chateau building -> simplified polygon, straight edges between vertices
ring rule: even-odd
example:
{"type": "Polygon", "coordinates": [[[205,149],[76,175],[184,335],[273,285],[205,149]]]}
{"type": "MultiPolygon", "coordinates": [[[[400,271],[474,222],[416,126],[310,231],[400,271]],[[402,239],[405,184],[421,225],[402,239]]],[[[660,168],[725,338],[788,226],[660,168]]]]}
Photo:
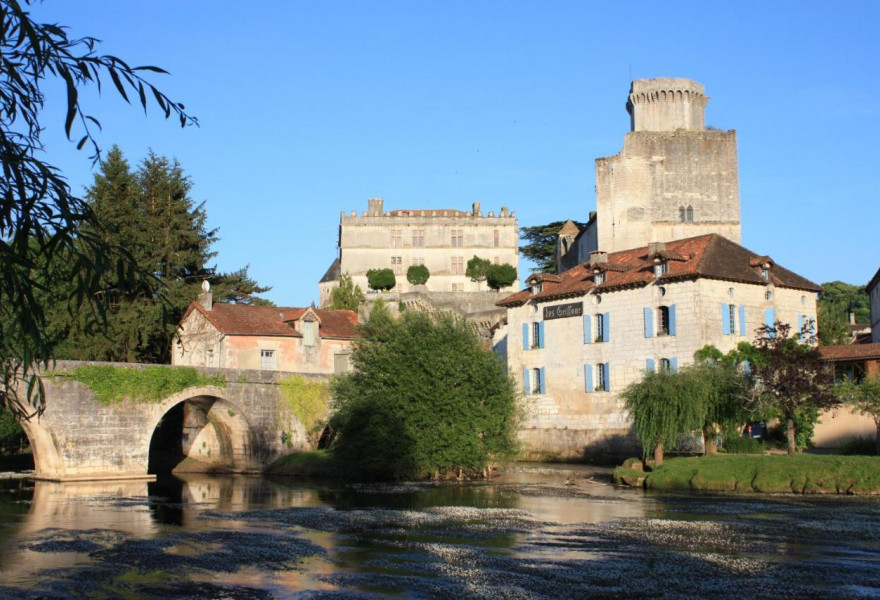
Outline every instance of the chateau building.
{"type": "Polygon", "coordinates": [[[753,341],[757,327],[779,320],[797,326],[815,322],[819,286],[715,233],[612,253],[594,252],[590,260],[559,275],[534,274],[527,279],[528,288],[498,302],[507,308],[508,336],[506,349],[510,371],[520,382],[527,401],[527,418],[519,434],[526,448],[577,456],[584,452],[617,453],[628,451],[634,443],[628,433],[630,424],[619,392],[649,371],[660,369],[674,370],[693,362],[693,353],[709,343],[725,353],[742,341],[753,341]]]}
{"type": "Polygon", "coordinates": [[[340,274],[347,273],[362,290],[368,291],[366,272],[371,269],[391,268],[396,276],[396,292],[476,292],[487,290],[486,284],[471,281],[465,274],[467,262],[475,256],[489,260],[495,264],[508,264],[518,268],[518,230],[515,215],[503,206],[497,216],[491,211],[484,216],[478,203],[473,203],[472,210],[384,210],[383,198],[371,198],[368,203],[368,210],[359,215],[354,211],[349,215],[341,213],[337,257],[319,284],[321,306],[329,304],[331,290],[338,286],[340,274]],[[424,286],[412,286],[406,279],[407,268],[414,265],[425,265],[431,275],[424,286]]]}
{"type": "Polygon", "coordinates": [[[597,209],[583,226],[568,220],[558,234],[556,275],[534,274],[525,281],[529,287],[498,302],[507,309],[507,356],[510,373],[518,379],[527,398],[526,419],[519,435],[527,450],[571,456],[632,452],[635,443],[620,392],[650,370],[679,368],[693,362],[694,352],[709,344],[726,353],[742,341],[753,341],[757,328],[778,320],[799,328],[815,322],[818,285],[742,247],[735,132],[707,129],[703,118],[707,98],[703,86],[688,79],[659,78],[633,81],[627,105],[632,127],[619,154],[596,160],[597,209]]]}
{"type": "Polygon", "coordinates": [[[702,85],[685,78],[656,78],[633,81],[626,106],[631,121],[631,131],[625,135],[623,149],[615,156],[599,158],[595,161],[597,208],[583,228],[570,225],[560,230],[557,271],[561,271],[588,260],[590,252],[599,249],[612,252],[643,246],[651,242],[675,240],[710,233],[717,233],[737,243],[741,241],[736,132],[705,127],[704,109],[709,100],[702,85]]]}
{"type": "Polygon", "coordinates": [[[880,268],[867,285],[866,290],[869,296],[870,305],[871,327],[871,341],[875,343],[880,343],[880,268]]]}
{"type": "Polygon", "coordinates": [[[180,323],[172,345],[172,365],[200,366],[223,368],[272,370],[321,374],[341,373],[348,370],[350,349],[357,324],[357,315],[354,311],[340,310],[213,303],[210,291],[206,291],[189,306],[180,323]]]}

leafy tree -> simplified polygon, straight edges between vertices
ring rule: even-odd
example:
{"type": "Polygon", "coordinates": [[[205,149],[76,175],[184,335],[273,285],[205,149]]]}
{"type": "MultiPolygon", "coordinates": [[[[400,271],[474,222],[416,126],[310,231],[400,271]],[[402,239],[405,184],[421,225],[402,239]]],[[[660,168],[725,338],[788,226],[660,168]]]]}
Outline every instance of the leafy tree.
{"type": "Polygon", "coordinates": [[[838,397],[847,402],[860,413],[873,419],[877,431],[876,436],[876,454],[880,455],[880,375],[875,374],[866,377],[859,382],[847,379],[836,385],[835,390],[838,397]]]}
{"type": "Polygon", "coordinates": [[[421,312],[406,312],[395,322],[381,306],[372,311],[352,354],[353,371],[338,378],[332,386],[336,411],[330,424],[338,435],[331,450],[340,467],[357,477],[371,479],[406,479],[450,473],[460,476],[483,473],[492,461],[511,457],[515,449],[517,390],[502,361],[494,354],[482,348],[480,341],[465,322],[447,315],[434,320],[421,312]]]}
{"type": "Polygon", "coordinates": [[[841,345],[851,343],[851,335],[849,327],[849,315],[853,312],[857,323],[870,323],[870,300],[865,286],[857,286],[838,281],[822,283],[823,290],[819,293],[818,304],[819,342],[823,345],[841,345]]]}
{"type": "Polygon", "coordinates": [[[473,281],[478,283],[486,280],[487,278],[489,269],[492,265],[490,260],[479,257],[475,255],[468,261],[466,267],[466,276],[473,281]]]}
{"type": "MultiPolygon", "coordinates": [[[[561,220],[547,224],[520,228],[520,239],[526,243],[519,247],[520,254],[538,264],[538,272],[551,273],[556,273],[556,252],[558,233],[565,223],[561,220]]],[[[576,224],[582,228],[584,224],[576,224]]]]}
{"type": "Polygon", "coordinates": [[[688,383],[697,389],[702,399],[703,411],[703,422],[701,427],[705,443],[705,454],[710,455],[717,453],[717,446],[712,442],[718,429],[722,432],[737,431],[743,422],[747,421],[749,416],[745,407],[751,388],[751,382],[736,366],[722,360],[698,363],[683,370],[681,375],[689,380],[688,383]]]}
{"type": "Polygon", "coordinates": [[[90,207],[73,193],[60,171],[42,159],[41,135],[45,127],[41,118],[50,87],[44,83],[50,79],[63,80],[66,98],[64,129],[69,140],[77,139],[78,150],[89,144],[93,151],[92,160],[98,160],[100,150],[93,132],[100,127],[98,120],[86,111],[79,94],[79,89],[111,80],[114,88],[126,101],[138,103],[145,109],[154,101],[166,118],[176,116],[182,126],[196,122],[183,108],[143,77],[147,73],[166,73],[153,66],[133,67],[115,56],[97,54],[98,40],[90,37],[69,38],[67,29],[57,24],[41,24],[33,21],[25,9],[34,0],[0,0],[0,159],[3,175],[0,179],[0,266],[4,278],[0,287],[0,355],[3,381],[0,385],[0,403],[19,414],[28,415],[43,409],[41,386],[30,387],[26,398],[19,398],[15,392],[19,379],[28,379],[33,365],[49,361],[51,347],[41,293],[45,266],[65,267],[70,294],[64,301],[90,304],[99,314],[104,306],[96,295],[103,273],[121,266],[106,258],[109,249],[98,236],[79,231],[83,223],[94,222],[90,207]]]}
{"type": "Polygon", "coordinates": [[[517,271],[512,265],[506,263],[499,265],[491,265],[487,272],[487,283],[490,288],[496,291],[509,286],[517,280],[517,271]]]}
{"type": "Polygon", "coordinates": [[[428,268],[423,265],[411,265],[407,271],[407,281],[413,285],[424,285],[428,280],[430,276],[428,268]]]}
{"type": "Polygon", "coordinates": [[[344,309],[351,310],[356,312],[360,304],[365,301],[365,295],[359,286],[355,285],[351,277],[348,273],[343,273],[340,277],[339,285],[331,291],[331,301],[330,308],[335,309],[344,309]]]}
{"type": "MultiPolygon", "coordinates": [[[[88,203],[96,220],[95,225],[84,225],[81,231],[97,236],[110,248],[122,248],[139,271],[152,274],[149,279],[134,281],[117,273],[104,273],[100,280],[100,291],[109,305],[104,319],[98,319],[88,307],[59,303],[48,312],[51,330],[58,338],[52,355],[57,358],[162,363],[169,361],[172,336],[185,309],[199,294],[202,281],[207,280],[215,285],[215,297],[220,301],[258,302],[257,294],[268,290],[257,285],[247,274],[246,268],[227,274],[218,274],[208,263],[216,254],[210,249],[216,238],[216,230],[207,230],[204,204],[194,205],[189,196],[191,184],[178,163],[151,153],[133,174],[120,150],[114,146],[108,154],[87,193],[88,203]]],[[[52,290],[59,290],[62,297],[70,293],[64,289],[64,282],[55,281],[52,290]]]]}
{"type": "Polygon", "coordinates": [[[798,415],[803,416],[805,412],[817,414],[819,410],[833,407],[841,402],[832,391],[833,377],[831,370],[823,360],[806,325],[802,331],[790,336],[791,329],[790,325],[776,321],[773,326],[765,325],[758,329],[758,337],[755,344],[756,356],[752,369],[757,381],[756,410],[771,409],[779,412],[785,424],[788,453],[793,454],[797,452],[796,421],[798,415]]]}
{"type": "Polygon", "coordinates": [[[369,269],[366,274],[368,281],[368,285],[372,290],[387,291],[393,289],[396,284],[396,279],[393,271],[389,268],[383,268],[379,269],[369,269]]]}
{"type": "Polygon", "coordinates": [[[664,458],[664,449],[674,446],[680,434],[703,428],[706,418],[706,412],[703,394],[704,389],[702,385],[694,385],[693,381],[679,372],[662,370],[657,372],[648,372],[642,380],[631,384],[624,389],[622,393],[626,408],[633,420],[633,431],[642,446],[645,458],[653,452],[655,465],[662,465],[664,458]]]}

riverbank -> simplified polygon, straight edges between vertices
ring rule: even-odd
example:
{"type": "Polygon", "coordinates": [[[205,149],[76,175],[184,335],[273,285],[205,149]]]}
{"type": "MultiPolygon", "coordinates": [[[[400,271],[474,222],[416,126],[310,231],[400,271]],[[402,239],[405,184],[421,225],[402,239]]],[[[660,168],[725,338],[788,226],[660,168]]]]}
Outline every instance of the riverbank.
{"type": "Polygon", "coordinates": [[[842,494],[851,495],[880,495],[880,457],[799,454],[795,455],[719,455],[706,457],[673,458],[667,460],[660,466],[646,472],[638,469],[621,467],[615,470],[613,475],[615,483],[662,491],[687,491],[751,493],[842,494]]]}

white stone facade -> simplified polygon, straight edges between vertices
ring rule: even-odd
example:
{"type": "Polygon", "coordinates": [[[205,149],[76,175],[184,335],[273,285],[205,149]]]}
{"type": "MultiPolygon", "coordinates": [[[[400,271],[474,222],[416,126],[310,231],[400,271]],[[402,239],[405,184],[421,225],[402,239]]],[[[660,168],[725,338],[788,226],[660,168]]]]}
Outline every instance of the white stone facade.
{"type": "Polygon", "coordinates": [[[510,372],[524,388],[527,416],[519,435],[527,451],[552,453],[572,457],[591,453],[624,452],[635,444],[629,433],[630,422],[618,393],[626,386],[641,379],[648,368],[660,369],[664,358],[672,369],[692,363],[694,353],[709,343],[725,353],[742,341],[754,341],[756,329],[774,319],[795,325],[816,318],[815,292],[788,288],[698,278],[602,293],[596,290],[582,296],[544,302],[528,301],[524,305],[508,309],[507,357],[510,372]],[[575,304],[583,314],[561,318],[545,319],[546,311],[575,304]],[[660,307],[669,307],[673,313],[672,331],[666,334],[660,331],[660,307]],[[605,341],[597,340],[599,315],[604,321],[605,341]],[[543,375],[543,390],[535,384],[536,369],[543,375]],[[730,319],[728,306],[733,306],[733,330],[728,334],[730,319]],[[607,377],[604,391],[597,390],[602,374],[607,377]],[[535,333],[544,338],[534,342],[535,333]]]}
{"type": "MultiPolygon", "coordinates": [[[[396,292],[475,292],[488,290],[486,283],[473,282],[465,274],[467,262],[475,256],[486,259],[495,264],[509,264],[518,269],[518,230],[516,216],[503,206],[497,215],[492,212],[484,215],[476,202],[470,211],[448,210],[401,210],[385,211],[381,197],[369,200],[369,210],[359,215],[353,211],[349,216],[343,212],[340,219],[339,242],[339,272],[351,275],[353,282],[366,292],[368,288],[366,274],[369,269],[391,268],[396,274],[396,292]],[[425,265],[431,274],[425,286],[413,286],[406,279],[407,269],[413,265],[425,265]]],[[[328,305],[330,292],[339,282],[333,279],[320,283],[320,304],[328,305]]]]}
{"type": "Polygon", "coordinates": [[[879,269],[867,286],[867,292],[869,296],[871,321],[871,339],[872,343],[880,343],[880,271],[879,269]]]}

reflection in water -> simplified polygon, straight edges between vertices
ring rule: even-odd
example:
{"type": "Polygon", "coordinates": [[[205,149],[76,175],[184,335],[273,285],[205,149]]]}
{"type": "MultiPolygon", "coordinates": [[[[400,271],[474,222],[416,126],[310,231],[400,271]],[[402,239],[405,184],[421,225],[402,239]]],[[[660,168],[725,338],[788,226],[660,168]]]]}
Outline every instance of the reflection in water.
{"type": "Polygon", "coordinates": [[[766,597],[773,589],[804,596],[866,595],[880,592],[880,509],[874,501],[755,497],[659,496],[612,488],[583,467],[534,467],[513,469],[492,482],[333,486],[254,477],[197,475],[146,482],[70,484],[0,480],[0,523],[6,529],[0,540],[0,597],[21,595],[22,589],[45,597],[125,597],[260,598],[287,597],[302,590],[434,598],[465,597],[710,596],[766,597]],[[843,587],[859,580],[858,590],[843,587]]]}

